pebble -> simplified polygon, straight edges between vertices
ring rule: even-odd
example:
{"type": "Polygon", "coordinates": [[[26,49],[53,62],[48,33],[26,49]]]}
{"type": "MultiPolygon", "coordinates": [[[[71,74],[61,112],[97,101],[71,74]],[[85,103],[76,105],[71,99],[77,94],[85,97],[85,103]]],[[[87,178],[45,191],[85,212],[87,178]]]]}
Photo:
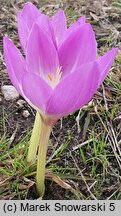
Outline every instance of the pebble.
{"type": "Polygon", "coordinates": [[[9,101],[10,100],[14,100],[18,98],[19,98],[19,94],[15,88],[14,86],[10,85],[5,85],[1,87],[1,90],[5,99],[5,100],[9,101]]]}
{"type": "Polygon", "coordinates": [[[19,108],[23,108],[25,103],[27,103],[23,100],[21,99],[17,101],[17,106],[18,104],[19,108]]]}
{"type": "Polygon", "coordinates": [[[23,114],[23,117],[27,118],[31,115],[30,114],[28,110],[24,110],[22,116],[23,114]]]}

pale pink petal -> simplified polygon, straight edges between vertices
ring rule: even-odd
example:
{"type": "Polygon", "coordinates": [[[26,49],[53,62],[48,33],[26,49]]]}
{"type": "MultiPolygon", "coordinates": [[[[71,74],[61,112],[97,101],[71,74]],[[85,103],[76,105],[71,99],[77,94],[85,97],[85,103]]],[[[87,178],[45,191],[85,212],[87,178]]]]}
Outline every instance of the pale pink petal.
{"type": "Polygon", "coordinates": [[[7,69],[9,77],[12,83],[20,94],[23,95],[21,86],[21,82],[23,74],[27,73],[26,72],[25,67],[25,61],[23,57],[19,51],[16,47],[8,38],[4,37],[4,56],[7,69]]]}
{"type": "Polygon", "coordinates": [[[52,90],[50,86],[46,84],[46,82],[37,75],[32,73],[26,73],[23,77],[22,84],[22,88],[25,95],[33,105],[39,109],[42,109],[40,110],[44,111],[46,107],[46,104],[53,90],[52,90]]]}
{"type": "Polygon", "coordinates": [[[47,74],[52,74],[56,73],[57,69],[59,65],[57,52],[55,47],[52,41],[48,35],[36,24],[35,24],[30,34],[27,46],[26,58],[27,70],[30,72],[38,74],[44,79],[47,77],[47,74]]]}
{"type": "Polygon", "coordinates": [[[57,48],[56,39],[54,33],[54,31],[51,20],[50,21],[49,17],[43,14],[40,16],[39,16],[36,22],[41,29],[46,32],[47,35],[50,36],[50,37],[52,40],[56,48],[57,48]]]}
{"type": "Polygon", "coordinates": [[[99,87],[100,85],[103,81],[107,75],[107,74],[109,71],[114,61],[114,59],[118,51],[118,48],[114,48],[111,50],[103,56],[98,59],[97,61],[100,73],[100,77],[98,85],[99,87]]]}
{"type": "Polygon", "coordinates": [[[24,20],[24,18],[20,15],[22,14],[18,14],[18,32],[21,45],[24,51],[25,52],[26,52],[26,48],[28,36],[29,36],[30,30],[27,26],[27,25],[24,20]]]}
{"type": "Polygon", "coordinates": [[[31,29],[33,25],[37,19],[41,14],[41,13],[32,3],[28,2],[29,3],[26,3],[23,9],[18,15],[18,30],[19,36],[23,49],[27,48],[26,47],[27,40],[31,29]]]}
{"type": "Polygon", "coordinates": [[[58,84],[54,90],[54,91],[48,102],[46,112],[49,116],[50,115],[61,117],[66,115],[70,113],[71,112],[75,111],[80,108],[90,100],[95,92],[97,87],[99,77],[99,73],[97,65],[97,63],[93,62],[94,63],[90,63],[83,65],[75,71],[75,72],[68,75],[58,84]]]}
{"type": "Polygon", "coordinates": [[[96,60],[97,49],[95,37],[94,33],[90,24],[86,24],[81,27],[77,27],[74,31],[72,31],[62,44],[59,49],[59,57],[60,65],[62,66],[63,76],[74,71],[80,66],[83,64],[96,60]]]}
{"type": "Polygon", "coordinates": [[[61,44],[65,36],[67,30],[66,23],[66,18],[65,14],[63,10],[59,10],[52,19],[52,24],[53,26],[56,39],[57,45],[58,46],[61,44]]]}
{"type": "Polygon", "coordinates": [[[68,36],[68,34],[70,34],[74,29],[78,27],[82,27],[85,23],[85,16],[83,16],[81,17],[68,28],[67,31],[66,35],[68,36]]]}

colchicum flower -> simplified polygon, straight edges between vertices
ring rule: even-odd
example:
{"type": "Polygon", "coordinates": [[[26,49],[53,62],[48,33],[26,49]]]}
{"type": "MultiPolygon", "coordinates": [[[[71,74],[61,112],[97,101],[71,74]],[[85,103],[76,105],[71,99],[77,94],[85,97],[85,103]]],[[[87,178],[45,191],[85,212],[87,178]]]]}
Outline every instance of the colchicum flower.
{"type": "Polygon", "coordinates": [[[43,14],[31,3],[27,3],[23,9],[18,15],[18,30],[21,43],[25,53],[25,57],[23,57],[19,50],[16,47],[8,38],[4,37],[4,55],[7,69],[11,81],[17,90],[29,104],[37,110],[42,119],[41,133],[38,157],[37,172],[37,189],[40,195],[42,196],[44,192],[45,164],[47,145],[52,126],[60,118],[81,108],[90,101],[97,89],[105,78],[112,65],[118,48],[114,48],[103,56],[97,59],[97,46],[94,32],[90,24],[85,22],[85,17],[82,17],[68,28],[66,26],[66,19],[63,11],[61,10],[57,12],[55,16],[51,19],[43,14]]]}

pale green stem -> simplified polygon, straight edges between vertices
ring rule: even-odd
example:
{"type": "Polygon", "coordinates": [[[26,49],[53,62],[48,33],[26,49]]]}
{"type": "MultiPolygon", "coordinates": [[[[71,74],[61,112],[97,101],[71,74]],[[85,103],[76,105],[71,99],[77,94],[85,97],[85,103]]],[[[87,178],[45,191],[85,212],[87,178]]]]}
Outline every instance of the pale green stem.
{"type": "Polygon", "coordinates": [[[37,182],[36,185],[37,191],[40,197],[42,197],[44,195],[45,187],[45,183],[44,185],[45,179],[45,172],[46,158],[47,148],[50,135],[52,127],[48,125],[42,121],[41,125],[41,129],[40,140],[38,156],[37,167],[37,174],[36,178],[37,182]]]}
{"type": "Polygon", "coordinates": [[[27,158],[27,162],[32,163],[36,160],[36,155],[39,143],[41,130],[41,117],[38,111],[36,114],[34,125],[32,132],[31,139],[30,137],[29,149],[27,158]]]}

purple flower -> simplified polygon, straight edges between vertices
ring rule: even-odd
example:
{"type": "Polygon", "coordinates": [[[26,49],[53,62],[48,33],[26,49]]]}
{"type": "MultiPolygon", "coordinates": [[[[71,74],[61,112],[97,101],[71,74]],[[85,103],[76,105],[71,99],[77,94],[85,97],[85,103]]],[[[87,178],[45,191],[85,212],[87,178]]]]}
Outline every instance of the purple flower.
{"type": "Polygon", "coordinates": [[[4,54],[7,70],[12,83],[21,95],[37,110],[39,110],[42,115],[55,120],[79,109],[89,102],[98,88],[105,78],[112,65],[118,49],[114,48],[103,56],[97,59],[97,47],[94,33],[90,24],[85,22],[85,18],[83,17],[73,24],[67,30],[66,23],[66,19],[63,11],[57,12],[55,16],[51,19],[39,12],[36,7],[29,3],[28,2],[18,16],[18,27],[20,40],[23,48],[25,49],[26,57],[24,58],[20,52],[12,42],[5,37],[4,40],[4,54]]]}
{"type": "Polygon", "coordinates": [[[41,29],[45,31],[52,40],[56,48],[59,46],[67,35],[78,26],[83,26],[81,25],[85,24],[85,16],[80,17],[77,22],[73,23],[67,30],[66,22],[66,18],[65,14],[63,10],[59,10],[51,19],[47,16],[41,13],[33,4],[29,2],[30,3],[26,3],[23,9],[18,15],[18,32],[21,43],[22,46],[24,50],[26,49],[28,38],[33,25],[36,23],[41,27],[41,29]]]}

